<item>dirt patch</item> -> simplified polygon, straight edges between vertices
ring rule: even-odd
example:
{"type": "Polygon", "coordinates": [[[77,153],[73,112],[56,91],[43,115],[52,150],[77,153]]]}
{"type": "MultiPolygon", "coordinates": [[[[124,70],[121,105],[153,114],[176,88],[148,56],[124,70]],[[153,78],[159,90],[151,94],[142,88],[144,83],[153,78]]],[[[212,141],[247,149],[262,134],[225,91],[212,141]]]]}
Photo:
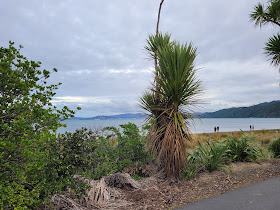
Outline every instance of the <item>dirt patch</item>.
{"type": "Polygon", "coordinates": [[[178,182],[167,182],[159,179],[151,178],[140,181],[141,185],[149,187],[140,189],[132,192],[124,192],[128,201],[132,204],[124,209],[173,209],[207,198],[227,192],[241,187],[274,177],[280,176],[280,160],[275,160],[271,161],[261,162],[261,164],[253,163],[235,163],[231,164],[232,173],[225,174],[220,171],[215,171],[211,173],[207,172],[201,173],[195,178],[178,182]]]}

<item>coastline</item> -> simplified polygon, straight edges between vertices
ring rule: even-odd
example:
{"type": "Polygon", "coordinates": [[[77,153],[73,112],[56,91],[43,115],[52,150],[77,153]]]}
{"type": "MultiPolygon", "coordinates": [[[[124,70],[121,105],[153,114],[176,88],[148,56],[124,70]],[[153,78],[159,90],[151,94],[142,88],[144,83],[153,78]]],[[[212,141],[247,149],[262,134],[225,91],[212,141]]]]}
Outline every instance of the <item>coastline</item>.
{"type": "MultiPolygon", "coordinates": [[[[190,127],[191,132],[194,134],[213,133],[215,127],[220,126],[219,133],[238,132],[242,130],[245,132],[249,131],[249,126],[253,124],[255,131],[259,130],[274,129],[280,129],[279,124],[280,126],[280,118],[244,118],[246,119],[240,118],[205,118],[200,120],[195,120],[188,122],[190,127]]],[[[126,124],[129,122],[136,124],[140,129],[144,124],[145,119],[109,119],[105,120],[67,120],[63,122],[68,126],[65,128],[60,128],[58,132],[61,133],[66,132],[64,131],[72,132],[83,127],[90,129],[94,129],[103,127],[112,126],[119,128],[121,124],[126,124]]]]}
{"type": "Polygon", "coordinates": [[[219,134],[217,135],[222,134],[220,135],[227,134],[241,133],[242,132],[247,134],[250,133],[256,133],[271,132],[280,133],[280,129],[261,129],[259,130],[247,130],[233,131],[219,132],[199,133],[192,133],[195,135],[204,135],[206,134],[211,135],[215,135],[219,134]]]}

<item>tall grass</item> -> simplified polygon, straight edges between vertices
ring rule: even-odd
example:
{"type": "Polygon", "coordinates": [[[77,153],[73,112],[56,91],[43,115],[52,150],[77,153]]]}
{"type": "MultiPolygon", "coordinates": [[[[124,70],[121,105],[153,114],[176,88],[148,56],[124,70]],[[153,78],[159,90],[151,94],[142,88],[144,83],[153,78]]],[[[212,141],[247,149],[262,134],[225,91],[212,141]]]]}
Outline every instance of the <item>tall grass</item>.
{"type": "MultiPolygon", "coordinates": [[[[280,130],[280,129],[275,129],[277,130],[265,130],[245,131],[239,131],[223,133],[212,133],[194,134],[193,133],[192,138],[198,140],[201,142],[205,142],[209,139],[215,140],[214,139],[224,140],[228,139],[228,136],[231,135],[235,138],[238,139],[242,138],[242,137],[245,133],[248,138],[250,138],[255,137],[254,142],[259,143],[266,148],[268,148],[271,143],[279,138],[280,130]]],[[[192,146],[197,146],[197,141],[192,142],[188,144],[192,146]]]]}

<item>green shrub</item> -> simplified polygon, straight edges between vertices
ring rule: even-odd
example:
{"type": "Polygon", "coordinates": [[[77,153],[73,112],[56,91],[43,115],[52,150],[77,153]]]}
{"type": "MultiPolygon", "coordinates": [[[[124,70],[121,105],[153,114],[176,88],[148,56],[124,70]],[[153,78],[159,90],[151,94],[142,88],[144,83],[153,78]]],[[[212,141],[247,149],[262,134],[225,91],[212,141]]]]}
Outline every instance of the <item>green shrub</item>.
{"type": "Polygon", "coordinates": [[[232,136],[228,136],[230,137],[226,140],[226,142],[228,149],[227,154],[229,158],[233,161],[256,161],[259,155],[259,151],[260,152],[253,143],[253,142],[256,137],[253,137],[249,139],[248,138],[243,132],[242,138],[238,140],[232,136]]]}
{"type": "Polygon", "coordinates": [[[280,136],[279,139],[274,141],[269,147],[269,150],[273,152],[274,156],[274,158],[280,158],[280,136]]]}
{"type": "MultiPolygon", "coordinates": [[[[198,171],[201,170],[205,169],[211,172],[217,169],[221,169],[225,172],[224,168],[229,168],[225,165],[226,157],[227,147],[224,143],[215,141],[216,142],[211,143],[208,141],[204,144],[202,144],[198,141],[199,146],[195,147],[192,152],[189,153],[189,157],[188,162],[189,165],[195,164],[198,171]]],[[[192,168],[194,167],[193,165],[192,168]]]]}
{"type": "Polygon", "coordinates": [[[97,139],[96,135],[93,131],[86,128],[81,128],[72,133],[68,132],[64,134],[59,134],[56,141],[51,142],[51,150],[50,155],[51,161],[49,162],[59,165],[60,172],[60,176],[64,176],[64,173],[69,173],[65,170],[72,174],[84,171],[91,167],[94,167],[94,161],[92,158],[92,154],[96,148],[96,139],[97,139]]]}
{"type": "Polygon", "coordinates": [[[72,177],[76,174],[82,174],[94,166],[95,160],[91,157],[96,147],[95,146],[96,136],[94,132],[85,128],[81,128],[72,133],[68,132],[64,134],[59,134],[57,139],[51,142],[49,152],[47,156],[46,163],[46,171],[45,169],[46,182],[56,183],[55,186],[51,187],[49,194],[59,193],[59,189],[65,190],[67,186],[72,188],[76,193],[84,191],[87,186],[72,177]],[[59,179],[59,182],[55,181],[59,179]]]}
{"type": "Polygon", "coordinates": [[[145,161],[148,156],[147,152],[145,150],[144,143],[142,140],[142,136],[140,135],[140,131],[138,127],[134,124],[132,123],[127,123],[129,124],[120,125],[120,126],[123,130],[122,134],[117,132],[118,138],[118,143],[116,149],[117,154],[119,159],[123,160],[127,159],[132,161],[133,162],[141,161],[145,161]]]}
{"type": "MultiPolygon", "coordinates": [[[[33,209],[40,205],[52,190],[54,187],[58,192],[62,189],[58,183],[64,182],[65,177],[47,177],[45,172],[51,170],[47,167],[50,149],[50,142],[56,139],[55,131],[62,126],[60,119],[65,119],[74,116],[74,112],[65,106],[61,110],[52,105],[51,101],[60,84],[48,84],[48,79],[51,75],[51,72],[44,69],[40,70],[41,62],[32,61],[21,55],[20,50],[14,47],[11,41],[8,48],[0,47],[0,132],[0,209],[33,209]],[[46,181],[48,179],[53,181],[46,181]]],[[[54,73],[58,70],[53,69],[54,73]]]]}
{"type": "Polygon", "coordinates": [[[122,131],[121,131],[115,127],[108,127],[103,130],[104,132],[103,134],[98,136],[94,144],[95,150],[92,152],[90,160],[91,160],[92,164],[85,173],[89,178],[97,179],[115,172],[121,172],[127,167],[139,167],[142,163],[147,162],[149,156],[145,149],[145,136],[140,135],[140,130],[135,124],[129,123],[128,124],[120,125],[122,131]]]}
{"type": "Polygon", "coordinates": [[[96,180],[102,178],[104,176],[106,176],[110,174],[118,171],[117,168],[117,163],[116,165],[113,161],[112,163],[109,161],[105,161],[98,164],[96,168],[94,168],[93,173],[91,173],[89,174],[89,178],[95,179],[96,180]]]}
{"type": "Polygon", "coordinates": [[[180,179],[181,177],[181,179],[184,178],[191,179],[189,178],[194,178],[196,174],[197,167],[195,163],[191,161],[189,161],[186,167],[182,170],[181,175],[180,179]]]}

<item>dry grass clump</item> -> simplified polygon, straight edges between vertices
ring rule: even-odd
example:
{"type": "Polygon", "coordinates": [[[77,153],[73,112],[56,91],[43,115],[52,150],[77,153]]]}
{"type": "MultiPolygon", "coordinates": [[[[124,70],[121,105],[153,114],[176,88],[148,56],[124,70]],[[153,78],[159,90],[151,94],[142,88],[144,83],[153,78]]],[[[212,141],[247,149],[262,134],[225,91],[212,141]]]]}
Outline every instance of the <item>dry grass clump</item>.
{"type": "Polygon", "coordinates": [[[258,147],[261,152],[262,153],[261,158],[269,159],[273,158],[273,154],[268,149],[271,144],[280,137],[280,129],[276,129],[272,130],[266,130],[244,131],[245,132],[238,131],[234,132],[212,133],[192,134],[192,138],[193,140],[192,142],[188,142],[188,146],[187,153],[191,153],[192,149],[190,149],[198,146],[198,141],[202,143],[205,142],[213,142],[214,140],[221,141],[227,140],[231,136],[235,139],[242,139],[242,135],[246,135],[248,139],[255,137],[253,143],[258,147]]]}
{"type": "MultiPolygon", "coordinates": [[[[267,147],[274,141],[278,139],[280,135],[280,129],[276,129],[272,130],[264,130],[246,131],[242,132],[249,138],[256,137],[254,141],[261,144],[262,146],[267,147]]],[[[192,146],[198,146],[198,145],[197,141],[204,142],[214,140],[223,140],[227,139],[230,135],[234,137],[232,138],[238,139],[242,138],[242,134],[243,135],[241,131],[235,131],[237,132],[233,132],[213,133],[207,133],[197,134],[193,134],[192,137],[195,140],[192,142],[188,142],[188,146],[194,147],[192,146]]]]}

